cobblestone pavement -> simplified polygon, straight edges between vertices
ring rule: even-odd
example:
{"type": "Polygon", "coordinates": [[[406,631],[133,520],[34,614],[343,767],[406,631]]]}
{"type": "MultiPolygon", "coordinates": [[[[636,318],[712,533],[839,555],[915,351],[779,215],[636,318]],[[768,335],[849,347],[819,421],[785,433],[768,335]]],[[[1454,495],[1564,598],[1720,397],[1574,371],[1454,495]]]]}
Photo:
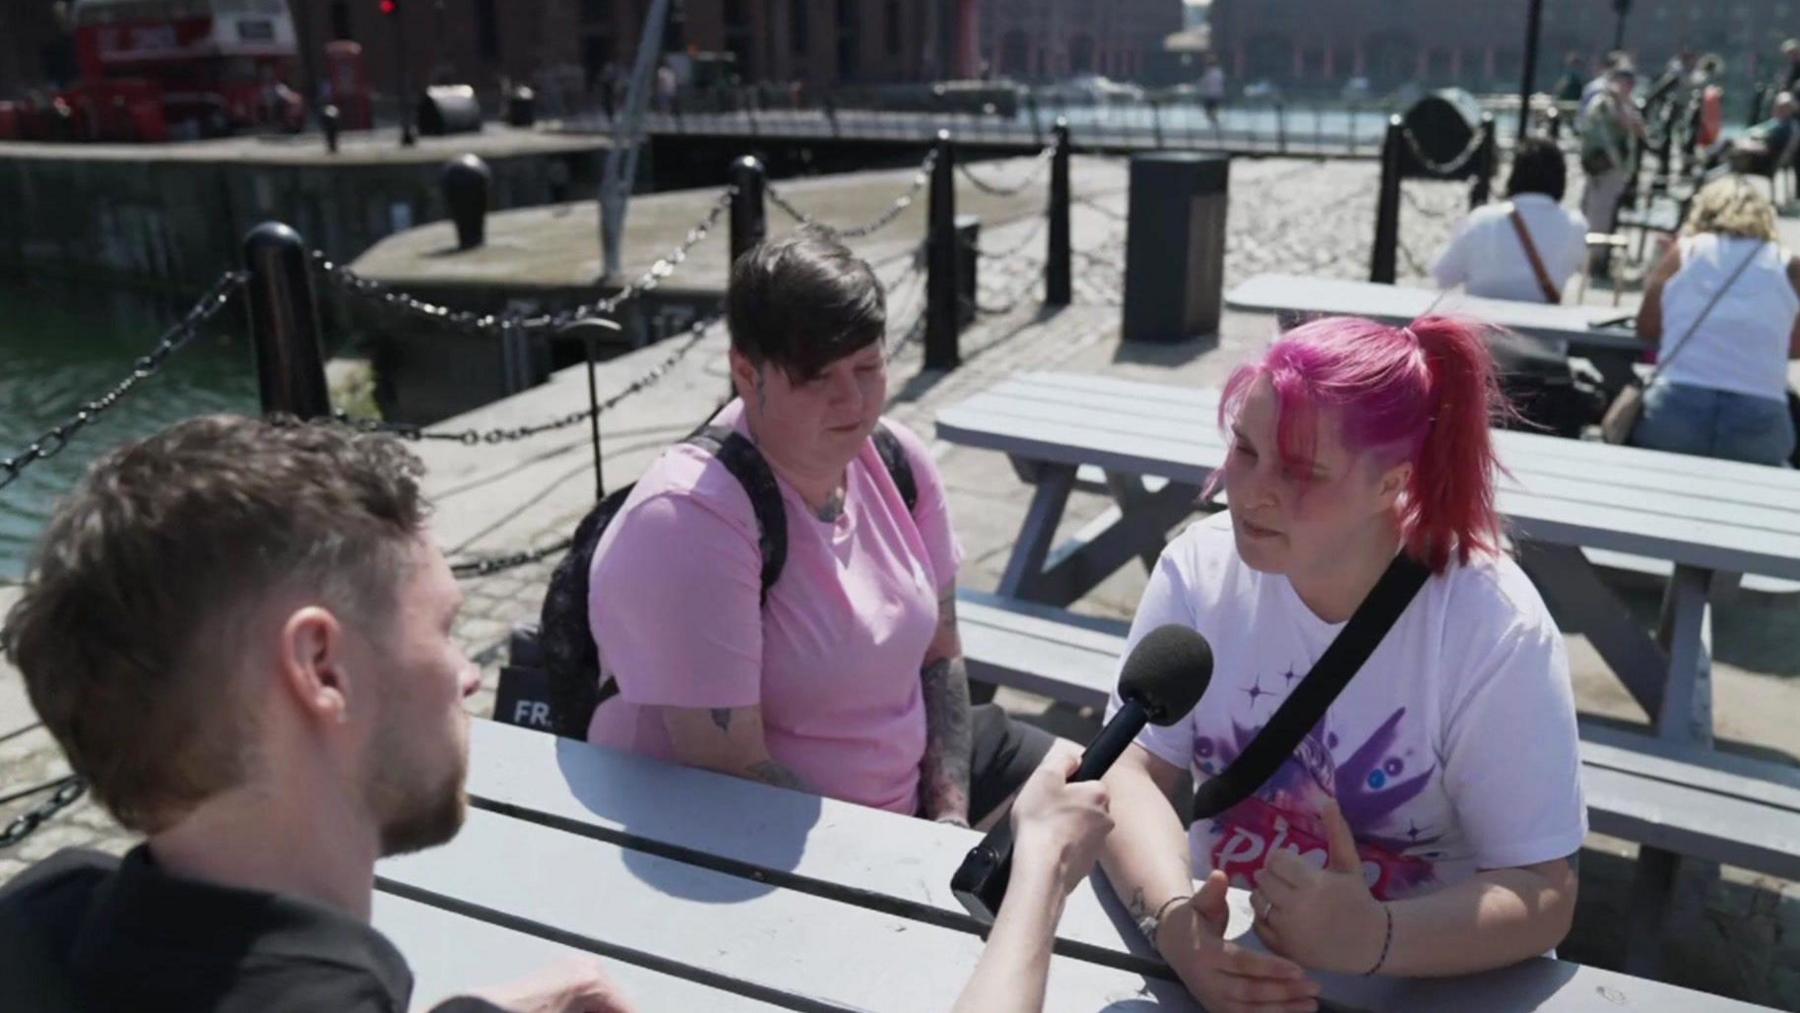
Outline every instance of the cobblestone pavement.
{"type": "MultiPolygon", "coordinates": [[[[1186,383],[1215,383],[1273,332],[1268,318],[1227,313],[1218,338],[1172,346],[1126,347],[1117,341],[1125,240],[1125,165],[1083,160],[1074,212],[1075,304],[1054,314],[1040,308],[1044,237],[1034,219],[985,224],[980,240],[978,319],[961,337],[962,367],[948,374],[922,373],[914,324],[923,308],[923,263],[904,253],[884,254],[877,271],[888,286],[891,341],[904,342],[894,362],[890,414],[929,437],[936,411],[1022,369],[1069,369],[1186,383]]],[[[1227,287],[1266,270],[1346,278],[1366,278],[1378,172],[1373,163],[1240,159],[1233,165],[1224,276],[1227,287]]],[[[424,446],[442,543],[458,559],[548,543],[566,533],[591,502],[589,449],[584,432],[561,442],[533,443],[496,462],[494,449],[424,446]]],[[[1670,981],[1800,1010],[1800,885],[1727,871],[1691,892],[1685,932],[1668,943],[1670,981]]],[[[609,486],[637,474],[654,453],[704,416],[726,386],[722,335],[716,330],[662,381],[604,421],[609,486]]],[[[1027,490],[993,454],[935,443],[967,554],[963,582],[976,587],[994,586],[1025,511],[1027,490]]],[[[468,602],[458,636],[484,670],[483,691],[469,702],[474,714],[488,715],[506,636],[514,623],[534,619],[553,559],[464,583],[468,602]]],[[[1619,966],[1632,847],[1596,836],[1583,866],[1583,902],[1564,956],[1605,966],[1619,966]]],[[[1442,245],[1466,207],[1467,189],[1460,184],[1408,182],[1402,212],[1401,284],[1424,284],[1427,257],[1442,245]]],[[[59,847],[78,844],[120,851],[132,840],[85,799],[14,849],[0,852],[0,883],[59,847]]],[[[48,737],[37,730],[0,743],[0,791],[38,782],[66,769],[48,737]]],[[[548,417],[585,402],[584,381],[568,377],[459,421],[458,425],[548,417]]],[[[1096,717],[1003,690],[1004,705],[1074,739],[1093,734],[1096,717]]],[[[1145,578],[1130,566],[1074,606],[1095,614],[1128,618],[1145,578]]],[[[603,366],[601,390],[615,389],[665,354],[658,346],[603,366]]],[[[1099,497],[1076,494],[1065,521],[1066,534],[1109,505],[1099,497]]],[[[0,737],[26,719],[4,705],[11,674],[0,668],[0,737]]],[[[1617,700],[1577,685],[1584,709],[1608,710],[1617,700]]],[[[1026,171],[1023,164],[984,166],[983,177],[1001,181],[1026,171]]],[[[1779,620],[1800,635],[1792,604],[1779,620]]],[[[0,824],[26,806],[0,806],[0,824]]],[[[1721,726],[1732,719],[1722,695],[1721,726]]],[[[1796,698],[1782,696],[1790,715],[1796,698]]]]}

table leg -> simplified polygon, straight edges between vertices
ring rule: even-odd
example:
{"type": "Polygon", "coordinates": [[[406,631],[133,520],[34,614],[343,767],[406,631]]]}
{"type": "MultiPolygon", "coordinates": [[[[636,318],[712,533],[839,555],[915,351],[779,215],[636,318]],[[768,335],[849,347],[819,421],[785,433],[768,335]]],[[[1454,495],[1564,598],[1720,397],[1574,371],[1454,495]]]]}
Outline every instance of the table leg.
{"type": "MultiPolygon", "coordinates": [[[[1154,510],[1153,495],[1141,476],[1107,471],[1106,476],[1107,486],[1121,513],[1121,517],[1128,517],[1154,510]]],[[[1166,544],[1165,527],[1145,539],[1138,551],[1138,557],[1144,565],[1147,572],[1153,572],[1166,544]]]]}
{"type": "Polygon", "coordinates": [[[1579,548],[1520,539],[1516,546],[1519,565],[1562,618],[1584,634],[1653,722],[1661,712],[1670,665],[1666,652],[1658,647],[1600,577],[1579,548]]]}
{"type": "Polygon", "coordinates": [[[1034,470],[1036,489],[1023,524],[997,590],[999,594],[1016,597],[1032,598],[1074,484],[1077,468],[1069,465],[1039,465],[1034,470]]]}
{"type": "Polygon", "coordinates": [[[1713,580],[1712,570],[1679,564],[1672,574],[1664,596],[1657,640],[1668,655],[1668,671],[1661,708],[1655,713],[1658,733],[1660,737],[1710,748],[1713,744],[1710,597],[1713,580]]]}
{"type": "Polygon", "coordinates": [[[1049,555],[1041,572],[1031,577],[1024,597],[1065,608],[1136,557],[1153,567],[1165,544],[1165,532],[1194,511],[1200,490],[1194,486],[1171,482],[1153,494],[1142,490],[1130,498],[1129,505],[1111,509],[1049,555]]]}

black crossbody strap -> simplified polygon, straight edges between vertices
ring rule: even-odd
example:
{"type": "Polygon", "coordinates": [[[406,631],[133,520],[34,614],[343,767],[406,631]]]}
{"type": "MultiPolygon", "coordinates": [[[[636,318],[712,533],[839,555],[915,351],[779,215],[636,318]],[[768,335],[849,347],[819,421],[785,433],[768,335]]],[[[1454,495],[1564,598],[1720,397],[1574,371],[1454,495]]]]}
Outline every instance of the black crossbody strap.
{"type": "Polygon", "coordinates": [[[1211,818],[1232,808],[1260,789],[1296,749],[1388,633],[1430,576],[1428,568],[1401,552],[1395,559],[1316,663],[1255,738],[1224,771],[1200,784],[1195,793],[1195,819],[1211,818]]]}

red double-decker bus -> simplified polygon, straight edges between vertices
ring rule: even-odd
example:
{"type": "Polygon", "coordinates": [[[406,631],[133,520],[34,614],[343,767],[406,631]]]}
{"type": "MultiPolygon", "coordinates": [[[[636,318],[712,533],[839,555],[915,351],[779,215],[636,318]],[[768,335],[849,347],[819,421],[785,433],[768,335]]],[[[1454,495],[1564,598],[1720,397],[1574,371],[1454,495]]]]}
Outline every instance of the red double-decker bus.
{"type": "MultiPolygon", "coordinates": [[[[101,117],[127,103],[139,109],[153,100],[173,136],[214,136],[242,129],[271,126],[297,130],[304,121],[304,102],[288,84],[294,76],[297,50],[293,24],[286,0],[76,0],[69,12],[82,83],[64,97],[73,106],[91,108],[101,117]]],[[[142,122],[149,117],[141,112],[132,119],[142,122]]]]}

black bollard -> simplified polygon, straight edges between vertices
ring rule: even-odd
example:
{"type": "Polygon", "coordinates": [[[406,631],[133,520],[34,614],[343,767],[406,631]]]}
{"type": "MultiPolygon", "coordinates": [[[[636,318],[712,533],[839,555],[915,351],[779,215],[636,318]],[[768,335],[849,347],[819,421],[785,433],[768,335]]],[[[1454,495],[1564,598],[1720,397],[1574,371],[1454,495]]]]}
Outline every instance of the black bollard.
{"type": "Polygon", "coordinates": [[[1377,283],[1393,284],[1396,279],[1396,267],[1401,176],[1402,132],[1402,119],[1396,115],[1390,117],[1381,153],[1381,167],[1374,243],[1371,258],[1370,281],[1377,283]]]}
{"type": "Polygon", "coordinates": [[[1071,242],[1070,133],[1067,119],[1059,117],[1055,122],[1048,209],[1047,247],[1045,269],[1045,305],[1066,306],[1072,302],[1071,242]]]}
{"type": "Polygon", "coordinates": [[[979,216],[971,214],[958,214],[956,218],[956,232],[959,255],[957,283],[957,322],[959,330],[970,325],[975,321],[978,311],[978,277],[980,222],[979,216]]]}
{"type": "Polygon", "coordinates": [[[320,324],[307,249],[301,235],[280,222],[265,222],[249,232],[243,243],[244,262],[250,274],[248,289],[252,332],[258,369],[261,406],[265,414],[282,413],[305,419],[330,416],[331,408],[320,339],[320,324]]]}
{"type": "Polygon", "coordinates": [[[479,247],[485,242],[485,216],[488,209],[489,189],[491,173],[485,162],[476,155],[466,154],[447,163],[441,175],[446,201],[457,231],[459,249],[467,250],[479,247]]]}
{"type": "Polygon", "coordinates": [[[728,175],[735,189],[730,208],[730,254],[733,264],[746,252],[763,241],[767,231],[765,207],[765,173],[762,163],[754,156],[744,156],[731,164],[728,175]]]}
{"type": "Polygon", "coordinates": [[[1487,203],[1490,195],[1491,183],[1497,164],[1496,126],[1493,115],[1488,113],[1483,115],[1479,129],[1482,138],[1480,148],[1477,153],[1473,181],[1470,192],[1470,208],[1473,210],[1487,203]]]}
{"type": "Polygon", "coordinates": [[[957,287],[960,261],[955,220],[954,150],[948,130],[938,130],[936,137],[936,156],[930,186],[930,201],[927,239],[927,294],[924,368],[932,370],[950,370],[959,366],[957,287]]]}
{"type": "Polygon", "coordinates": [[[320,111],[320,120],[326,143],[328,153],[336,154],[339,150],[341,123],[341,115],[338,107],[333,104],[327,104],[320,111]]]}

